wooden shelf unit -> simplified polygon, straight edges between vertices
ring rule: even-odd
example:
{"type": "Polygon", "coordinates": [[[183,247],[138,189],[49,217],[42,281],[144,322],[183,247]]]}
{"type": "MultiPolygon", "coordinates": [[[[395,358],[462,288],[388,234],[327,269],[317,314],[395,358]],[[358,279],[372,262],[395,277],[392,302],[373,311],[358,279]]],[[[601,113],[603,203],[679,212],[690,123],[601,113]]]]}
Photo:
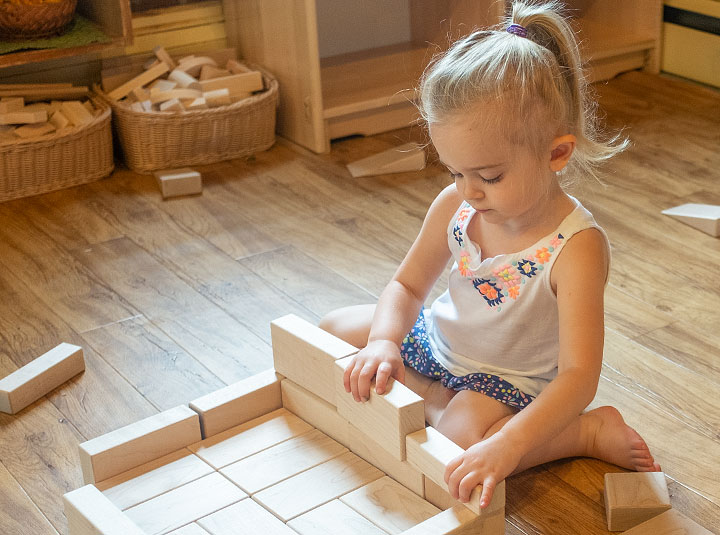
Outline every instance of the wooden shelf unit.
{"type": "MultiPolygon", "coordinates": [[[[292,9],[280,0],[223,0],[229,45],[238,47],[241,57],[263,65],[276,75],[280,83],[280,108],[278,127],[280,134],[316,152],[329,152],[331,139],[354,134],[370,135],[406,126],[418,118],[412,102],[418,78],[433,55],[448,46],[451,41],[478,28],[491,26],[500,22],[510,2],[506,0],[408,0],[411,37],[409,42],[320,59],[316,0],[294,1],[292,9]]],[[[583,45],[584,59],[588,61],[591,81],[611,78],[622,72],[639,68],[658,73],[662,0],[571,0],[566,2],[583,45]]]]}
{"type": "Polygon", "coordinates": [[[112,40],[107,43],[95,43],[87,45],[58,49],[23,50],[0,55],[0,68],[80,55],[103,50],[108,48],[126,45],[132,43],[132,26],[130,0],[77,0],[77,12],[98,25],[112,40]]]}

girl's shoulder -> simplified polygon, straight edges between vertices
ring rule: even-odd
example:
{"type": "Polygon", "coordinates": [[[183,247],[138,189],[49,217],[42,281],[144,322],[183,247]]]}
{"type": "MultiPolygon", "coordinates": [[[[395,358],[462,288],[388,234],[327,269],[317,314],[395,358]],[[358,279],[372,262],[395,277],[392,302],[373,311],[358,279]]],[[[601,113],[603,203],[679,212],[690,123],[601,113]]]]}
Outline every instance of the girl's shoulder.
{"type": "Polygon", "coordinates": [[[445,221],[446,226],[459,210],[464,201],[462,197],[458,192],[454,184],[450,184],[441,191],[436,197],[432,203],[428,211],[428,215],[433,215],[435,220],[445,221]]]}

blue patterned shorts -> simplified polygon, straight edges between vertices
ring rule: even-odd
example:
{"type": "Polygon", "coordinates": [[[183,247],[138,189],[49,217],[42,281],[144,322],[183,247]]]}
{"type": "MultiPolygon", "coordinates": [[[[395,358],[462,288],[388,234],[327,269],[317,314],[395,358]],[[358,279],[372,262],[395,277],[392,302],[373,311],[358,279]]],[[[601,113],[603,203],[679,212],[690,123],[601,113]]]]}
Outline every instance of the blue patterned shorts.
{"type": "Polygon", "coordinates": [[[432,354],[426,327],[424,315],[422,310],[415,325],[404,339],[400,349],[404,362],[422,375],[441,381],[442,385],[453,390],[472,390],[483,394],[515,408],[524,409],[535,397],[526,394],[498,376],[485,373],[473,373],[459,377],[452,374],[438,362],[432,354]]]}

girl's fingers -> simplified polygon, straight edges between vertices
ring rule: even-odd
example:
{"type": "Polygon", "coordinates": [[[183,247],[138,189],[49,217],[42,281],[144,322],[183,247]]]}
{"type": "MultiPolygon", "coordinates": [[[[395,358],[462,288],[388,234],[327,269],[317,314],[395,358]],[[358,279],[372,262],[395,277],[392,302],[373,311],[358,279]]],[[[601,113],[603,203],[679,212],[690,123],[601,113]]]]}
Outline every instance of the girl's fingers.
{"type": "Polygon", "coordinates": [[[481,498],[480,499],[480,507],[483,508],[487,507],[490,503],[494,494],[494,490],[497,484],[495,480],[491,477],[487,477],[483,482],[481,498]]]}
{"type": "Polygon", "coordinates": [[[358,393],[358,384],[360,372],[362,367],[358,365],[355,365],[350,375],[350,384],[352,396],[355,401],[360,401],[360,397],[358,393]]]}
{"type": "Polygon", "coordinates": [[[355,399],[358,401],[367,401],[369,398],[370,387],[373,377],[375,376],[376,368],[373,363],[368,362],[363,365],[358,378],[358,393],[359,399],[355,399]]]}
{"type": "Polygon", "coordinates": [[[466,473],[466,469],[462,464],[462,458],[459,463],[455,464],[455,460],[451,461],[446,469],[445,477],[449,492],[455,499],[459,499],[459,485],[466,473]],[[455,468],[448,472],[454,466],[455,468]]]}
{"type": "Polygon", "coordinates": [[[456,469],[461,465],[462,461],[462,456],[458,456],[450,461],[446,466],[444,476],[444,480],[446,484],[448,484],[451,476],[456,469]]]}
{"type": "Polygon", "coordinates": [[[385,393],[386,388],[388,379],[392,372],[392,365],[387,362],[382,362],[378,367],[376,374],[376,393],[381,394],[385,393]]]}
{"type": "Polygon", "coordinates": [[[353,359],[348,365],[345,370],[343,377],[343,382],[346,393],[351,393],[351,374],[354,368],[355,360],[353,359]]]}

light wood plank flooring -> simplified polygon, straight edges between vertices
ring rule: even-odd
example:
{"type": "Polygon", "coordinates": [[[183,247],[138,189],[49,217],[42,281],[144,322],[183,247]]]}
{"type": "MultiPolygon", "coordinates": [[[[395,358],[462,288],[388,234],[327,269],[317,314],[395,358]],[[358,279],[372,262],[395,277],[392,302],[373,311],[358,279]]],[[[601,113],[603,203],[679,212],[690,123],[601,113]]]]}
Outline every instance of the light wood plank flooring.
{"type": "MultiPolygon", "coordinates": [[[[353,138],[334,143],[330,155],[314,155],[283,141],[256,157],[205,166],[203,196],[162,201],[153,178],[119,170],[109,179],[56,193],[0,204],[0,377],[7,374],[64,340],[85,347],[87,371],[15,416],[0,414],[0,533],[11,535],[48,535],[67,532],[60,496],[82,484],[76,444],[270,367],[269,320],[291,312],[313,321],[335,307],[374,301],[415,237],[431,199],[450,180],[436,162],[422,172],[352,180],[343,164],[410,140],[423,140],[422,130],[413,128],[367,138],[353,138]]],[[[720,204],[720,95],[676,80],[632,72],[596,88],[611,126],[625,126],[634,146],[610,164],[604,184],[588,183],[574,192],[595,214],[613,242],[613,269],[607,293],[607,337],[603,375],[595,404],[614,404],[647,440],[668,475],[674,507],[720,534],[720,241],[659,214],[662,209],[687,202],[720,204]]],[[[602,474],[616,468],[598,461],[575,459],[545,465],[508,479],[507,534],[577,535],[606,533],[602,495],[602,474]]]]}

